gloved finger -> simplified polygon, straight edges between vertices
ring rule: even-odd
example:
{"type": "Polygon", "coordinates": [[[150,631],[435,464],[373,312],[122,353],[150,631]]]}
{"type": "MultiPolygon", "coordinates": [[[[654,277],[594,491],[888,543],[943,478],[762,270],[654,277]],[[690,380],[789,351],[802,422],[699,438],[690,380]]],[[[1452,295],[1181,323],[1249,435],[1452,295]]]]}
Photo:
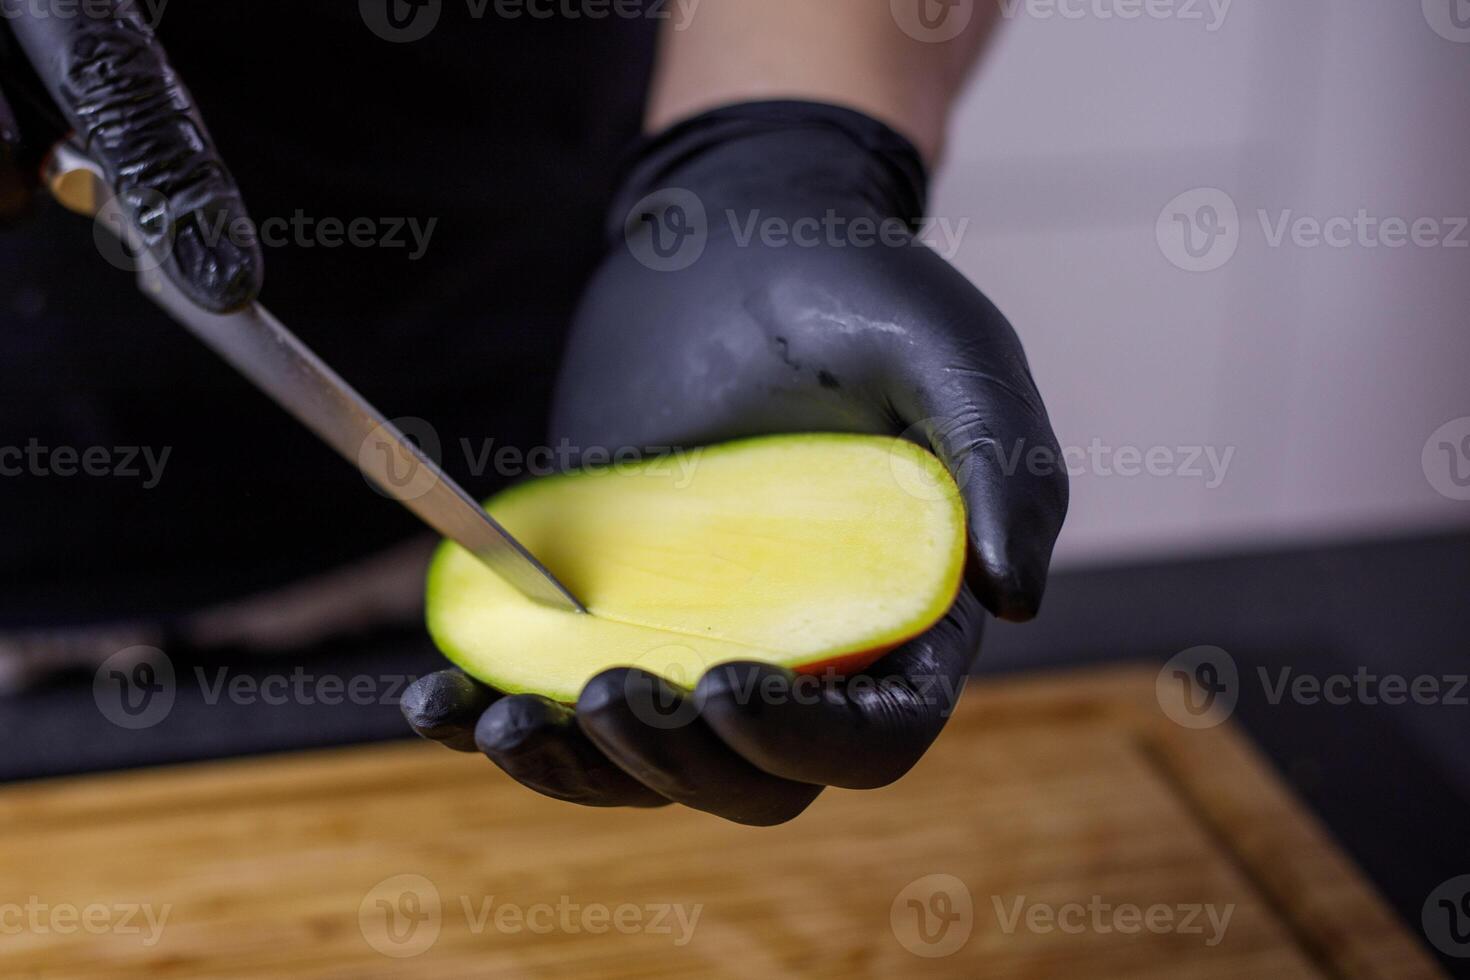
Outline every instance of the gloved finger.
{"type": "Polygon", "coordinates": [[[187,89],[180,82],[134,3],[114,0],[102,15],[92,8],[75,17],[21,16],[9,19],[12,32],[40,77],[40,81],[85,150],[102,166],[126,214],[142,232],[148,252],[185,293],[208,309],[222,313],[248,303],[260,291],[263,263],[258,242],[233,178],[221,160],[187,89]]]}
{"type": "Polygon", "coordinates": [[[946,278],[947,288],[967,295],[947,298],[947,309],[971,309],[983,321],[964,333],[969,342],[965,349],[936,351],[932,357],[914,358],[899,365],[905,376],[892,395],[905,423],[913,426],[954,475],[967,508],[972,561],[967,570],[970,584],[985,607],[1004,620],[1025,621],[1035,616],[1040,606],[1054,546],[1068,507],[1068,478],[1061,450],[1019,342],[1003,315],[976,289],[956,273],[946,278]]]}
{"type": "Polygon", "coordinates": [[[478,748],[510,776],[527,787],[552,798],[588,806],[659,807],[670,801],[642,784],[610,761],[577,725],[571,708],[536,695],[513,695],[502,698],[485,711],[474,732],[478,748]]]}
{"type": "Polygon", "coordinates": [[[844,679],[797,674],[772,664],[742,662],[715,666],[702,677],[695,694],[703,719],[728,746],[762,771],[790,780],[859,789],[882,787],[900,778],[922,757],[947,722],[977,653],[983,631],[984,613],[974,595],[963,588],[952,610],[929,631],[878,661],[867,673],[844,679]]]}
{"type": "Polygon", "coordinates": [[[443,670],[420,678],[407,688],[400,702],[400,709],[409,724],[419,735],[462,752],[476,752],[474,733],[480,718],[496,699],[497,693],[456,670],[443,670]]]}
{"type": "Polygon", "coordinates": [[[698,716],[689,694],[638,668],[616,668],[597,675],[585,687],[577,705],[577,722],[593,743],[629,775],[667,799],[743,824],[765,826],[782,823],[796,817],[814,800],[824,787],[786,780],[761,771],[724,744],[698,716]]]}

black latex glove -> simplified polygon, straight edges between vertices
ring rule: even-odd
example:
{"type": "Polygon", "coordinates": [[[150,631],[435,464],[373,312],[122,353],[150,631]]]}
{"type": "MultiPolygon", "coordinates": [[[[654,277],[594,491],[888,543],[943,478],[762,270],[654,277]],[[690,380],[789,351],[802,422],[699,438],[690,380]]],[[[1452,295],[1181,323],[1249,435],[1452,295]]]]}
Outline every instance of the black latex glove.
{"type": "Polygon", "coordinates": [[[68,17],[55,10],[38,14],[22,7],[0,21],[0,216],[19,213],[36,183],[36,171],[50,146],[69,133],[102,166],[128,217],[141,229],[149,252],[163,262],[162,268],[186,294],[210,310],[223,313],[251,301],[259,291],[263,264],[255,234],[241,234],[246,213],[239,191],[219,155],[193,103],[133,0],[111,0],[100,17],[97,3],[82,3],[68,17]]]}
{"type": "Polygon", "coordinates": [[[502,696],[453,671],[424,678],[407,693],[404,712],[419,733],[465,751],[477,748],[525,785],[554,797],[595,805],[657,805],[672,800],[744,823],[773,824],[797,815],[827,785],[866,789],[890,783],[913,765],[936,737],[979,649],[985,607],[1005,619],[1026,620],[1039,608],[1052,548],[1067,509],[1067,481],[1058,446],[1015,332],[990,302],[938,255],[908,239],[881,241],[835,219],[911,220],[922,210],[926,176],[915,149],[887,127],[846,109],[803,103],[761,103],[721,109],[679,125],[644,147],[613,211],[612,249],[584,296],[566,357],[553,422],[553,438],[583,448],[691,446],[761,433],[816,431],[903,433],[928,444],[954,473],[967,506],[971,549],[967,586],[943,622],[856,677],[811,688],[781,668],[751,663],[716,666],[688,693],[635,669],[616,668],[591,680],[573,709],[531,695],[502,696]],[[809,247],[741,237],[770,218],[816,242],[809,247]]]}

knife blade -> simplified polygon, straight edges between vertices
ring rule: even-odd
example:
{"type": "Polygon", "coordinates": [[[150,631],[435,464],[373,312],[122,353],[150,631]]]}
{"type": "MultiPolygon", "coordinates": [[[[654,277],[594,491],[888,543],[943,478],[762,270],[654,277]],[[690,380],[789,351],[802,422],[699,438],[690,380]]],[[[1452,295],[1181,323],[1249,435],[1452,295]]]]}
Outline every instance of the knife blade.
{"type": "MultiPolygon", "coordinates": [[[[216,314],[195,304],[162,272],[160,264],[143,255],[137,273],[140,290],[151,300],[358,469],[387,496],[397,500],[443,536],[458,543],[508,583],[536,602],[568,611],[587,611],[538,559],[468,495],[443,469],[334,371],[258,302],[229,314],[216,314]]],[[[142,253],[141,240],[126,219],[99,166],[68,142],[54,149],[46,165],[46,183],[58,201],[71,210],[94,218],[110,231],[129,237],[133,252],[142,253]]]]}

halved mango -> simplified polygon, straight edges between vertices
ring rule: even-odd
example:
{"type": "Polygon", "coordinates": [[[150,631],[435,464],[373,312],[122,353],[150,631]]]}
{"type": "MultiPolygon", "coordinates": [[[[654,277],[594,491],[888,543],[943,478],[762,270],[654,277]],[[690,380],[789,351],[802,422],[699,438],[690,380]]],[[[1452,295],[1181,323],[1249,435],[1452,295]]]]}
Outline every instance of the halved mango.
{"type": "Polygon", "coordinates": [[[430,568],[427,589],[427,627],[440,649],[467,673],[502,691],[539,693],[572,704],[588,680],[609,666],[636,665],[688,687],[711,665],[732,660],[762,660],[804,671],[856,671],[931,626],[950,608],[960,586],[965,552],[965,515],[957,488],[942,464],[921,447],[893,438],[837,434],[762,437],[630,464],[559,475],[523,484],[493,497],[485,507],[580,599],[590,614],[564,612],[529,601],[455,543],[442,544],[430,568]]]}

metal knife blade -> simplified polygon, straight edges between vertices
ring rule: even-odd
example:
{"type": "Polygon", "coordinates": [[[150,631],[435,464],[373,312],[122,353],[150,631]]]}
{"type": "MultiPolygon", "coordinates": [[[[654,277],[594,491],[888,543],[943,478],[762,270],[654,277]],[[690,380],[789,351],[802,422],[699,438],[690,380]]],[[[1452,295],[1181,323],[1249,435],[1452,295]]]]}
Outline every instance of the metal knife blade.
{"type": "MultiPolygon", "coordinates": [[[[394,498],[443,535],[464,547],[503,579],[534,601],[569,611],[586,612],[583,606],[528,550],[487,513],[428,456],[257,302],[230,314],[215,314],[195,304],[145,256],[137,275],[142,292],[352,464],[388,496],[394,498]]],[[[92,215],[109,230],[126,232],[129,227],[114,196],[107,192],[100,167],[66,143],[55,150],[46,175],[55,195],[67,208],[92,215]],[[84,171],[97,182],[79,179],[84,171]]]]}

